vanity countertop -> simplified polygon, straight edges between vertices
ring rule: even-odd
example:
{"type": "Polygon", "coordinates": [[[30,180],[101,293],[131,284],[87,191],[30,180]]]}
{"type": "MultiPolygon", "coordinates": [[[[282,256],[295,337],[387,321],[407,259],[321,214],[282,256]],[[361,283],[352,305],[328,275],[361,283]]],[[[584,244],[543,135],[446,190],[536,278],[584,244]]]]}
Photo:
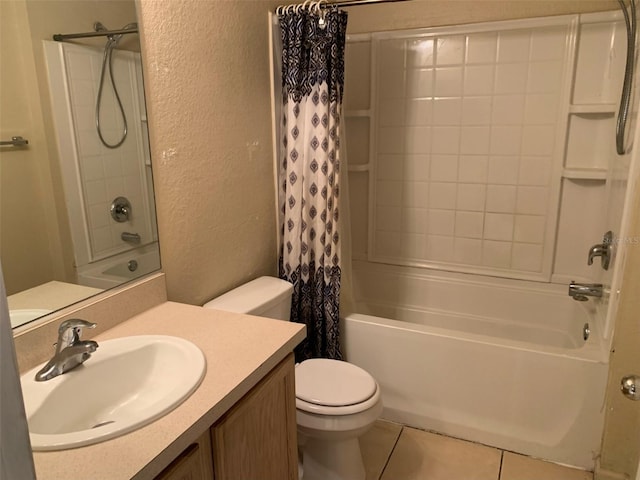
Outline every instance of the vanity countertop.
{"type": "MultiPolygon", "coordinates": [[[[130,319],[95,337],[96,341],[128,336],[155,334],[182,337],[196,344],[206,356],[207,366],[205,377],[196,391],[183,403],[163,417],[148,425],[121,437],[81,448],[50,452],[34,452],[34,461],[38,480],[63,480],[74,479],[107,480],[152,479],[239,400],[288,354],[304,337],[304,325],[208,309],[170,302],[165,302],[130,319]]],[[[99,355],[100,349],[93,355],[99,355]]]]}

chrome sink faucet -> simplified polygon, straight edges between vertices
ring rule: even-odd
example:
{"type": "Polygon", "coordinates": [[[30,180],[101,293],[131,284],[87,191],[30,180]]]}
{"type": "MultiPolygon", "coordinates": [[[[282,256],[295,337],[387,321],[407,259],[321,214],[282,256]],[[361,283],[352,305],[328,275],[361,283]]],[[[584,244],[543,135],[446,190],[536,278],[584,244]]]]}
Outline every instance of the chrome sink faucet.
{"type": "Polygon", "coordinates": [[[97,342],[90,340],[80,340],[80,333],[82,328],[95,328],[96,324],[79,319],[71,319],[62,322],[58,330],[58,339],[55,354],[35,376],[35,381],[45,381],[55,377],[61,375],[86,361],[98,347],[97,342]]]}

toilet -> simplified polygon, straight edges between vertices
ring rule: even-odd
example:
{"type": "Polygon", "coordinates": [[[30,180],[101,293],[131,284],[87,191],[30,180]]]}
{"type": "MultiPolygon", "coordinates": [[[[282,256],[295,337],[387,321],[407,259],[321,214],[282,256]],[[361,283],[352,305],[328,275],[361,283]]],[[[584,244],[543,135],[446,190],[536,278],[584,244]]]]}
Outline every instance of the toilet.
{"type": "MultiPolygon", "coordinates": [[[[370,428],[383,411],[380,390],[374,378],[361,368],[347,362],[328,359],[308,359],[296,365],[295,372],[298,443],[302,456],[302,473],[299,480],[365,480],[365,471],[359,445],[359,437],[370,428]]],[[[288,282],[272,277],[260,277],[206,303],[203,307],[289,321],[293,286],[288,282]]]]}

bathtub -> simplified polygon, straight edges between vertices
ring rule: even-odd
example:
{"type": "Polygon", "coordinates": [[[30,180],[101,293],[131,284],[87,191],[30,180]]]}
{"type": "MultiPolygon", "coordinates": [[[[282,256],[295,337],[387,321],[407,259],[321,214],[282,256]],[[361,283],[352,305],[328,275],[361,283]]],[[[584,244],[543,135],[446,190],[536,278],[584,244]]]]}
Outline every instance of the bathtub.
{"type": "Polygon", "coordinates": [[[124,283],[160,269],[160,260],[158,242],[156,242],[125,252],[91,264],[85,267],[78,268],[78,283],[87,286],[106,289],[118,286],[124,283]]]}
{"type": "Polygon", "coordinates": [[[608,369],[608,350],[601,338],[593,302],[577,302],[568,297],[565,286],[458,275],[445,272],[429,275],[407,268],[354,262],[354,291],[356,312],[342,319],[344,352],[347,360],[369,371],[381,386],[384,408],[383,418],[419,428],[430,430],[555,462],[592,470],[600,447],[604,415],[604,394],[608,369]],[[591,331],[588,341],[583,339],[583,328],[587,322],[591,331]]]}

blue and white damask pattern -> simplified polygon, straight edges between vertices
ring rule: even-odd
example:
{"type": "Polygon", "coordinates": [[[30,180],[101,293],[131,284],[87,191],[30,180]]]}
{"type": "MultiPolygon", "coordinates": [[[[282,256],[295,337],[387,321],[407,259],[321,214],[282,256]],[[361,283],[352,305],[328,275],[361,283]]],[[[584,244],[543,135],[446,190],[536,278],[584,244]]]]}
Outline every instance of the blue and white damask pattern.
{"type": "Polygon", "coordinates": [[[338,230],[340,181],[340,127],[344,78],[344,51],[346,35],[347,13],[335,9],[323,13],[324,23],[318,15],[305,11],[286,13],[279,17],[283,44],[283,63],[282,72],[283,106],[282,141],[280,152],[279,190],[281,237],[280,276],[294,284],[291,320],[307,325],[307,340],[295,351],[299,360],[312,357],[341,358],[339,339],[339,307],[341,274],[340,255],[340,234],[338,230]]]}

